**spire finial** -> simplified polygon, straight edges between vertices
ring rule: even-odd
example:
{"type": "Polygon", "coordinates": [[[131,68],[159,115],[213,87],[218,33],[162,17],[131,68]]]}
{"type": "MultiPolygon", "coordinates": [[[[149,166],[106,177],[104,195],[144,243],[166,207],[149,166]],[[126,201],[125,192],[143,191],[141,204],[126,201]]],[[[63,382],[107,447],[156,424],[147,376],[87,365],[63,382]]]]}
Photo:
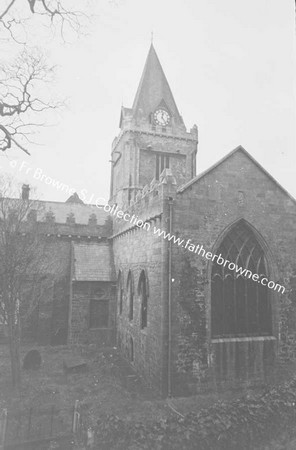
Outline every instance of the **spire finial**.
{"type": "Polygon", "coordinates": [[[153,39],[154,35],[153,37],[153,31],[151,31],[151,44],[153,44],[153,39]]]}

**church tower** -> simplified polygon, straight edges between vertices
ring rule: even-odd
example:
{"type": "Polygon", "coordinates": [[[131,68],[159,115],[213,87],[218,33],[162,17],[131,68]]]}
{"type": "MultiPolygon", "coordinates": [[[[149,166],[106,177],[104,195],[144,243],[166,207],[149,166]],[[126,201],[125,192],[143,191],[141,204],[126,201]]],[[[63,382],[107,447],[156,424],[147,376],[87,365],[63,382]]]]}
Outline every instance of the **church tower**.
{"type": "Polygon", "coordinates": [[[145,185],[150,184],[152,180],[159,180],[161,172],[166,168],[170,168],[179,186],[193,178],[196,174],[196,158],[198,138],[197,125],[193,126],[189,133],[187,131],[174,99],[169,85],[153,45],[151,44],[141,79],[131,108],[122,107],[120,119],[120,133],[113,141],[111,158],[112,162],[111,177],[110,203],[116,203],[122,208],[127,208],[138,192],[142,190],[145,185]]]}

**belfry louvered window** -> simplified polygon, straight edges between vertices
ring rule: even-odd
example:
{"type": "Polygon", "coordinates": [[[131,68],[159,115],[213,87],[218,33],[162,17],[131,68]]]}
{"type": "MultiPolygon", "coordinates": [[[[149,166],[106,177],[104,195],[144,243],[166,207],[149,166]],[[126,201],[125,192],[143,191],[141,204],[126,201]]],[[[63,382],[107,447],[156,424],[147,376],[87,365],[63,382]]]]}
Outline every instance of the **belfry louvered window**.
{"type": "Polygon", "coordinates": [[[267,262],[263,250],[254,233],[244,220],[240,220],[228,233],[224,238],[218,249],[215,253],[237,266],[250,271],[260,276],[259,281],[253,281],[248,272],[243,275],[235,270],[228,269],[228,263],[220,265],[213,261],[211,280],[211,321],[212,337],[230,337],[270,335],[272,331],[270,296],[268,288],[260,283],[261,277],[267,277],[267,262]]]}
{"type": "Polygon", "coordinates": [[[168,156],[161,154],[156,154],[156,166],[155,179],[158,180],[160,179],[160,175],[165,168],[169,168],[170,166],[169,156],[168,156]]]}

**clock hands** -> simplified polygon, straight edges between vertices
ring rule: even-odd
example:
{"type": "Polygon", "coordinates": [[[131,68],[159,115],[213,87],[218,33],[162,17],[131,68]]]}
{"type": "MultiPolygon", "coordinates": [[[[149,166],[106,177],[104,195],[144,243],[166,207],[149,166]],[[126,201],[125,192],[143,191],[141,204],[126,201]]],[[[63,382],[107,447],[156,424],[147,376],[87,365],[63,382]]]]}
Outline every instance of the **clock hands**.
{"type": "Polygon", "coordinates": [[[156,123],[157,123],[160,125],[165,126],[169,123],[170,119],[170,117],[167,111],[159,109],[159,110],[156,111],[154,115],[156,123]]]}

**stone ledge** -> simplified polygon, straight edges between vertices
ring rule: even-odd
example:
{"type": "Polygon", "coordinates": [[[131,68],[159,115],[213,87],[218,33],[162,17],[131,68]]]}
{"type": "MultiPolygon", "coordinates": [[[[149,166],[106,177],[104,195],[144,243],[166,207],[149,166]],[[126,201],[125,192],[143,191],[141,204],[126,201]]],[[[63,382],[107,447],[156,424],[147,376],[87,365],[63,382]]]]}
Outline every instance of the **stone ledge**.
{"type": "Polygon", "coordinates": [[[276,337],[272,336],[254,336],[252,337],[241,337],[227,338],[223,338],[211,339],[211,343],[213,344],[217,343],[234,342],[238,342],[257,341],[263,341],[276,340],[276,337]]]}

